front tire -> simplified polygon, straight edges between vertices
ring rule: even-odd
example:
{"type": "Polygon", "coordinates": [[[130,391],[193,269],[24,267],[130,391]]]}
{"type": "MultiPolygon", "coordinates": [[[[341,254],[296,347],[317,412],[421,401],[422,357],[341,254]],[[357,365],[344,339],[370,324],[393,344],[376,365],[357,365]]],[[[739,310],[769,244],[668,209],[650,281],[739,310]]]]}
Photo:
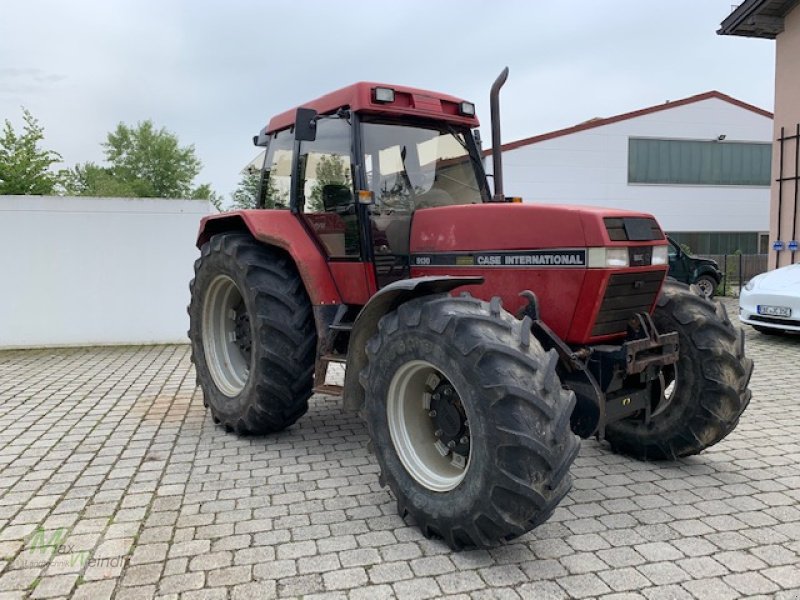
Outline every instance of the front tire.
{"type": "Polygon", "coordinates": [[[201,249],[201,257],[195,262],[195,278],[190,282],[191,300],[189,307],[191,348],[198,381],[214,421],[240,434],[261,434],[283,430],[299,419],[308,409],[307,399],[311,396],[316,339],[311,305],[302,282],[291,261],[279,251],[264,246],[247,234],[226,233],[214,236],[201,249]]]}
{"type": "Polygon", "coordinates": [[[710,299],[714,297],[718,284],[716,280],[709,275],[702,275],[696,279],[695,285],[699,288],[701,293],[705,298],[710,299]]]}
{"type": "Polygon", "coordinates": [[[402,517],[410,514],[425,535],[443,538],[452,549],[487,545],[519,536],[545,521],[572,486],[569,469],[578,451],[578,438],[570,431],[570,417],[575,401],[574,393],[563,389],[556,374],[557,354],[545,352],[530,332],[529,320],[519,321],[502,309],[498,298],[489,303],[466,296],[435,295],[411,300],[381,319],[378,332],[366,345],[368,363],[360,378],[366,393],[366,421],[382,473],[381,482],[390,486],[402,517]]]}
{"type": "Polygon", "coordinates": [[[664,369],[669,375],[665,384],[673,383],[670,393],[660,401],[665,405],[655,407],[649,425],[637,416],[607,426],[606,438],[615,451],[643,459],[674,459],[697,454],[721,440],[735,428],[751,397],[748,385],[753,368],[753,361],[745,357],[743,332],[732,325],[723,306],[698,296],[684,284],[668,281],[664,286],[652,319],[661,333],[678,332],[680,352],[678,361],[672,369],[664,369]]]}

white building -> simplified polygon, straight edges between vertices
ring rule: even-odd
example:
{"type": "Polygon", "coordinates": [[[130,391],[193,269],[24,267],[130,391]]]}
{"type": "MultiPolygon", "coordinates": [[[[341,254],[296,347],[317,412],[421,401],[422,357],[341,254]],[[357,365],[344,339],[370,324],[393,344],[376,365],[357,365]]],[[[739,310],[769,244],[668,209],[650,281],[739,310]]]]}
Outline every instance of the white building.
{"type": "MultiPolygon", "coordinates": [[[[505,193],[532,202],[596,205],[651,212],[672,237],[700,254],[745,253],[766,252],[768,246],[772,125],[772,113],[714,91],[611,117],[593,119],[575,126],[502,145],[505,193]]],[[[486,159],[487,168],[491,170],[491,159],[486,159]]]]}
{"type": "Polygon", "coordinates": [[[200,254],[195,244],[200,220],[215,210],[207,200],[144,198],[112,198],[41,196],[0,196],[0,221],[7,250],[0,255],[0,270],[3,276],[0,298],[0,349],[39,347],[166,343],[187,343],[189,290],[189,281],[193,276],[193,263],[200,254]]]}

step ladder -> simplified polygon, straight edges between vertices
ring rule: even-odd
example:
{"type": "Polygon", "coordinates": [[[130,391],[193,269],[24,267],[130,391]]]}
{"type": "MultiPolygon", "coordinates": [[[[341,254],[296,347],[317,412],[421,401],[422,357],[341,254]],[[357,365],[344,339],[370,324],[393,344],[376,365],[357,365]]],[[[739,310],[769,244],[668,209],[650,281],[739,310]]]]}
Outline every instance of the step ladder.
{"type": "MultiPolygon", "coordinates": [[[[327,353],[320,356],[317,362],[314,375],[314,383],[313,392],[333,396],[343,396],[343,386],[338,384],[331,384],[326,381],[330,364],[346,364],[346,354],[327,353]]],[[[335,347],[335,341],[337,336],[343,334],[349,334],[353,327],[353,323],[342,321],[345,311],[340,311],[329,328],[332,333],[329,345],[331,347],[335,347]]]]}

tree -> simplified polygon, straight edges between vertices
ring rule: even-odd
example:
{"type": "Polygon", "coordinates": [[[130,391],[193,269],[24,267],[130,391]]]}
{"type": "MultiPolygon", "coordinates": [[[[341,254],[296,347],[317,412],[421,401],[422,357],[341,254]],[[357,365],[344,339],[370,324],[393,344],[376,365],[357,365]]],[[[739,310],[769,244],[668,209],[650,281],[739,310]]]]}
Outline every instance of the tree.
{"type": "Polygon", "coordinates": [[[99,166],[91,162],[79,164],[64,174],[63,188],[66,195],[107,197],[131,197],[137,195],[128,182],[115,178],[111,169],[99,166]]]}
{"type": "Polygon", "coordinates": [[[211,190],[210,184],[194,186],[193,182],[203,165],[196,155],[193,145],[181,146],[176,135],[163,128],[156,129],[152,121],[148,120],[131,127],[121,122],[114,131],[110,132],[102,145],[108,166],[99,166],[93,163],[78,165],[71,171],[66,188],[69,192],[81,195],[102,196],[181,198],[203,198],[219,204],[220,197],[211,190]]]}
{"type": "Polygon", "coordinates": [[[215,193],[209,184],[202,184],[195,188],[191,193],[191,198],[196,199],[204,199],[209,201],[218,211],[222,211],[222,205],[223,195],[215,193]]]}
{"type": "Polygon", "coordinates": [[[257,203],[260,172],[243,174],[242,178],[237,186],[236,190],[230,195],[233,202],[233,207],[237,209],[246,209],[255,208],[257,203]]]}
{"type": "Polygon", "coordinates": [[[51,195],[60,181],[60,175],[50,169],[52,165],[62,160],[61,155],[54,151],[41,148],[39,143],[44,139],[43,128],[28,110],[23,107],[23,132],[18,134],[7,119],[0,139],[0,195],[51,195]]]}
{"type": "MultiPolygon", "coordinates": [[[[259,185],[261,174],[260,172],[243,174],[242,178],[237,186],[236,190],[231,195],[233,209],[249,209],[257,207],[259,185]]],[[[277,187],[272,177],[268,176],[265,183],[266,187],[265,191],[264,208],[288,208],[288,192],[281,192],[277,187]]]]}

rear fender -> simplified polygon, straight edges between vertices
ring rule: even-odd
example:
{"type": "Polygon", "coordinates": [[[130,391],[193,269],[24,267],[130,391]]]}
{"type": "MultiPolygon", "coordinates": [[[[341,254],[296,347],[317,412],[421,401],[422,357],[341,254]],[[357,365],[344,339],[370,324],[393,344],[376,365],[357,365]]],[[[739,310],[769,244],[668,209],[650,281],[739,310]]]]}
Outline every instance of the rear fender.
{"type": "Polygon", "coordinates": [[[355,321],[349,342],[343,396],[343,406],[345,410],[359,410],[363,407],[365,398],[364,391],[359,382],[359,375],[366,365],[366,343],[377,332],[378,323],[383,316],[409,300],[423,296],[449,292],[461,286],[482,284],[484,280],[480,277],[427,276],[396,281],[381,289],[361,310],[355,321]]]}
{"type": "Polygon", "coordinates": [[[287,210],[267,210],[262,209],[233,211],[206,217],[201,221],[197,242],[199,248],[214,235],[225,232],[234,231],[248,232],[256,239],[268,245],[282,249],[291,257],[302,279],[312,304],[317,305],[341,304],[342,300],[324,255],[300,220],[297,215],[287,210]]]}

